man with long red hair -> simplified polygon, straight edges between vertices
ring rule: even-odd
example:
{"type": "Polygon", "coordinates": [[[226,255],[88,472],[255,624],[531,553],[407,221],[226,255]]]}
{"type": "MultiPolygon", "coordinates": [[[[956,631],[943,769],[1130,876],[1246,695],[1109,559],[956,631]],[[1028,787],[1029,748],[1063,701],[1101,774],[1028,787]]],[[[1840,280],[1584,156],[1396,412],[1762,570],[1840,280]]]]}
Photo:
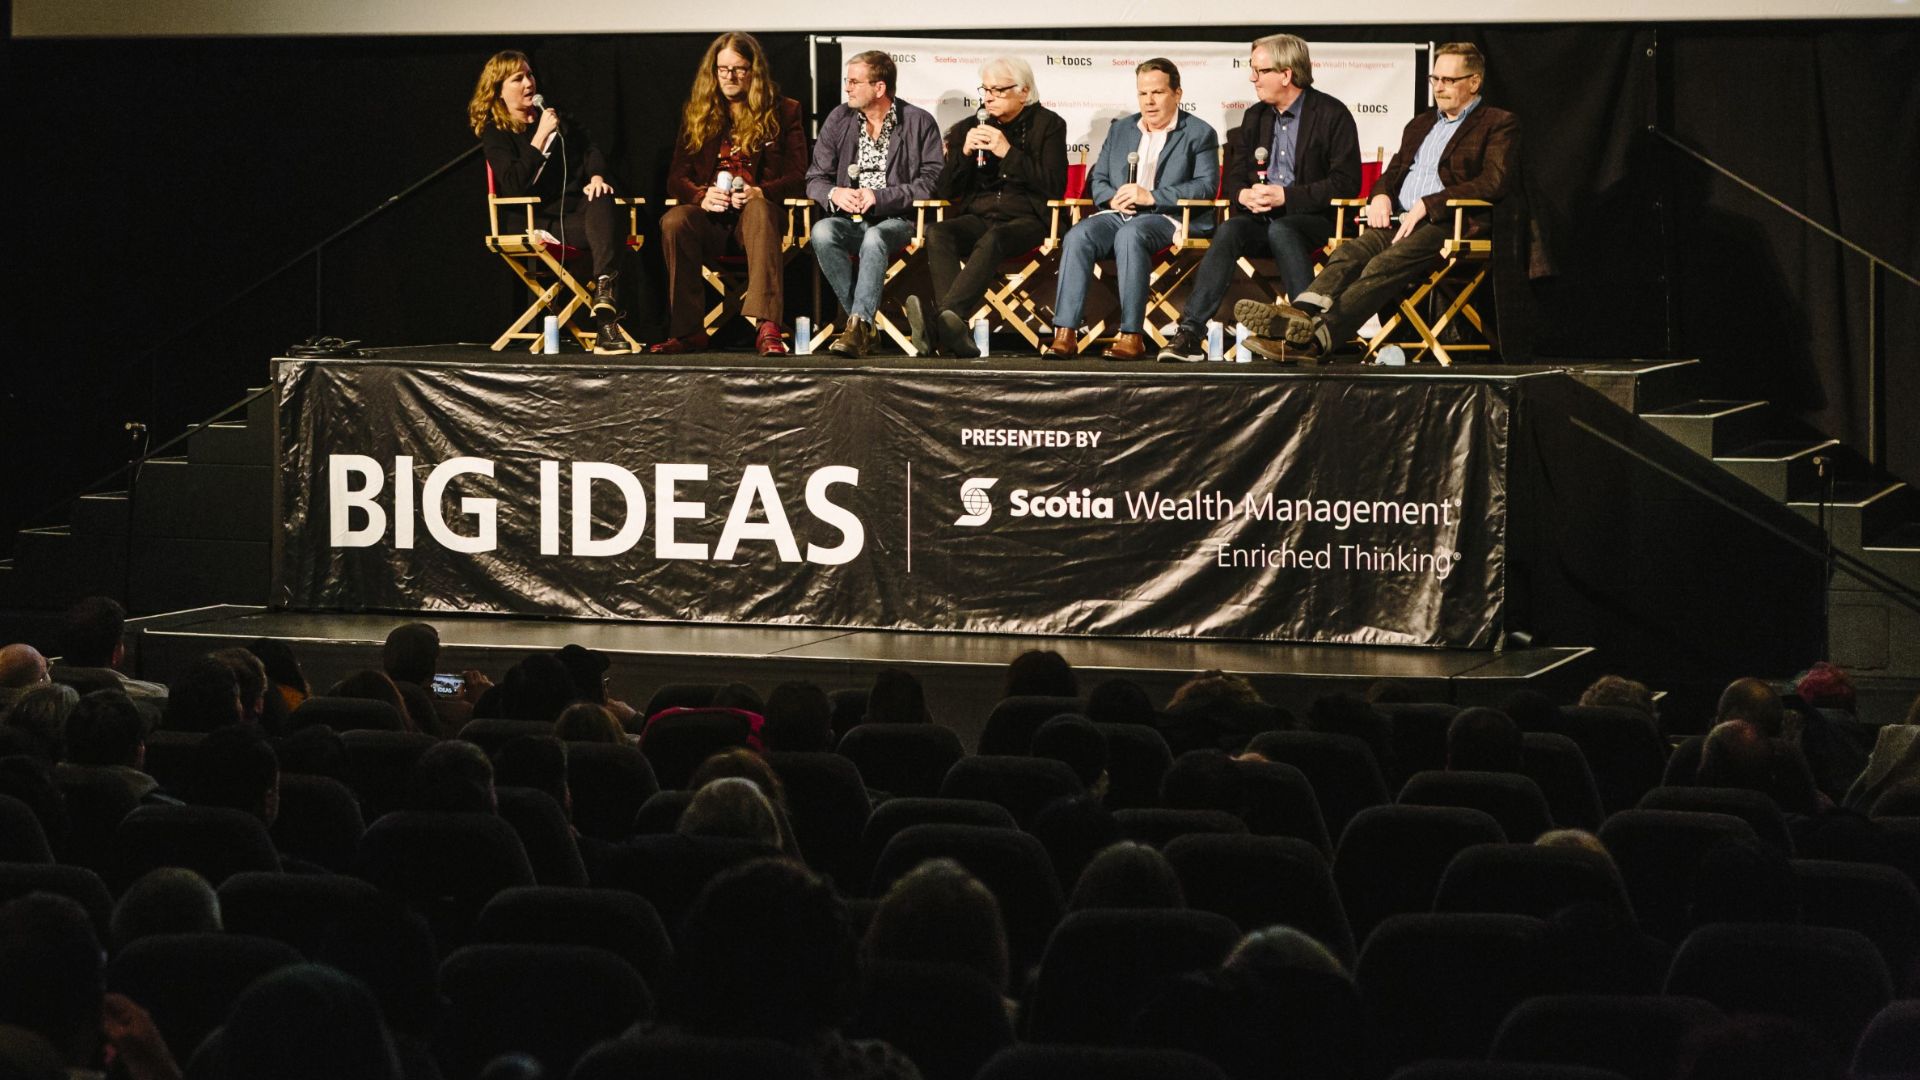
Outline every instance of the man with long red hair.
{"type": "Polygon", "coordinates": [[[730,238],[745,253],[749,284],[740,312],[758,324],[756,347],[761,356],[787,353],[782,337],[782,201],[803,193],[808,153],[800,103],[780,95],[760,43],[748,33],[722,33],[710,44],[695,75],[667,178],[667,193],[681,202],[661,219],[661,234],[669,280],[669,338],[653,347],[654,353],[682,353],[703,350],[710,340],[702,325],[705,306],[701,266],[721,254],[730,238]],[[723,171],[735,181],[727,191],[715,182],[723,171]]]}

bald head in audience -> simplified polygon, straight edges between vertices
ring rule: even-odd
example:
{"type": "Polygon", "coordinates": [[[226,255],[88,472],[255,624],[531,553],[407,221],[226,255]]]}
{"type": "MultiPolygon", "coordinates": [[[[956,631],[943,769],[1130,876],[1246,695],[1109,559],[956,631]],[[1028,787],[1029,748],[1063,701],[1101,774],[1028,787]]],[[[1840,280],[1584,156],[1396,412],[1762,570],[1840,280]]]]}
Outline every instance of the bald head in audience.
{"type": "Polygon", "coordinates": [[[0,647],[0,689],[25,689],[48,680],[48,667],[45,658],[31,645],[17,643],[0,647]]]}
{"type": "Polygon", "coordinates": [[[1744,721],[1750,724],[1763,736],[1778,737],[1782,732],[1784,725],[1784,706],[1778,693],[1762,679],[1749,677],[1736,680],[1727,687],[1719,699],[1716,715],[1716,721],[1744,721]]]}

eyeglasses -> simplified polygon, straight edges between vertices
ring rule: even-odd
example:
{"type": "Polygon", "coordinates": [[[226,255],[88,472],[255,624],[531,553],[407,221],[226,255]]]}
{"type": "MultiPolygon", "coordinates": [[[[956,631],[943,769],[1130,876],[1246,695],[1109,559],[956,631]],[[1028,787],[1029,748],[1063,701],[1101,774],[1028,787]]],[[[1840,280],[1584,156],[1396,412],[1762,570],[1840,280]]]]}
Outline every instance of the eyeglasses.
{"type": "Polygon", "coordinates": [[[845,86],[870,85],[876,84],[877,80],[847,78],[843,81],[845,86]]]}
{"type": "Polygon", "coordinates": [[[977,88],[983,96],[994,97],[1002,97],[1007,96],[1019,88],[1019,84],[1010,84],[1002,86],[994,87],[981,85],[977,88]]]}
{"type": "Polygon", "coordinates": [[[744,78],[752,72],[751,66],[738,66],[716,65],[715,70],[716,74],[723,77],[731,76],[736,79],[744,78]]]}
{"type": "Polygon", "coordinates": [[[1254,65],[1250,65],[1252,73],[1256,79],[1267,75],[1276,73],[1284,69],[1276,67],[1262,67],[1254,65]]]}
{"type": "Polygon", "coordinates": [[[1430,85],[1450,87],[1458,83],[1477,76],[1477,72],[1459,76],[1428,75],[1427,79],[1430,85]]]}

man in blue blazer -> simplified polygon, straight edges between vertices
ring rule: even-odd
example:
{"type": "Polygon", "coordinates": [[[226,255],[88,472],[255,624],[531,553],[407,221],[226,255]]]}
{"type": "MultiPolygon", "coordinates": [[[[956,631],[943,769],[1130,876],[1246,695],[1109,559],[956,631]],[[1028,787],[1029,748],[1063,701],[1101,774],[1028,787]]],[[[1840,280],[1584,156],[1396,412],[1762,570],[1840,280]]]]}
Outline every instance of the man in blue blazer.
{"type": "MultiPolygon", "coordinates": [[[[1148,355],[1143,331],[1148,281],[1155,254],[1173,243],[1178,226],[1178,199],[1212,199],[1218,187],[1218,136],[1210,125],[1179,108],[1182,95],[1178,68],[1166,58],[1153,58],[1136,67],[1136,90],[1141,112],[1113,122],[1088,183],[1088,195],[1101,210],[1074,226],[1065,238],[1057,292],[1054,335],[1043,355],[1059,359],[1074,358],[1086,291],[1096,260],[1111,255],[1116,261],[1121,306],[1118,338],[1101,355],[1114,360],[1139,360],[1148,355]]],[[[1197,235],[1212,230],[1211,212],[1195,215],[1192,228],[1197,235]]]]}
{"type": "Polygon", "coordinates": [[[1278,266],[1282,288],[1291,297],[1308,287],[1313,277],[1312,255],[1334,232],[1334,212],[1328,200],[1357,196],[1361,181],[1361,163],[1356,125],[1348,105],[1313,87],[1312,63],[1307,44],[1294,34],[1274,34],[1252,43],[1249,77],[1257,102],[1246,110],[1242,123],[1229,140],[1223,196],[1233,205],[1227,220],[1218,228],[1197,272],[1175,336],[1158,356],[1161,361],[1204,361],[1205,323],[1215,316],[1236,274],[1235,262],[1244,256],[1271,255],[1278,266]]]}

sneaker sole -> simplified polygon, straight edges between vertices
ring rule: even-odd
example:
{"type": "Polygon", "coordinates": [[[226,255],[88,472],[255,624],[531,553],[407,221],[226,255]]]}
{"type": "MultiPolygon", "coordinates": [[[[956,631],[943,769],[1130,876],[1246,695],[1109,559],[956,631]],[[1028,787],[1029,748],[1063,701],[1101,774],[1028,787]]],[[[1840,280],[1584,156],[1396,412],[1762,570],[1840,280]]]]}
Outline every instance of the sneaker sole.
{"type": "Polygon", "coordinates": [[[1259,336],[1278,336],[1269,333],[1278,316],[1272,305],[1255,299],[1244,299],[1235,302],[1234,313],[1235,321],[1247,327],[1251,334],[1259,336]]]}
{"type": "Polygon", "coordinates": [[[917,355],[923,357],[932,356],[934,353],[926,322],[926,316],[921,299],[917,296],[910,296],[904,304],[909,324],[909,338],[917,355]]]}

